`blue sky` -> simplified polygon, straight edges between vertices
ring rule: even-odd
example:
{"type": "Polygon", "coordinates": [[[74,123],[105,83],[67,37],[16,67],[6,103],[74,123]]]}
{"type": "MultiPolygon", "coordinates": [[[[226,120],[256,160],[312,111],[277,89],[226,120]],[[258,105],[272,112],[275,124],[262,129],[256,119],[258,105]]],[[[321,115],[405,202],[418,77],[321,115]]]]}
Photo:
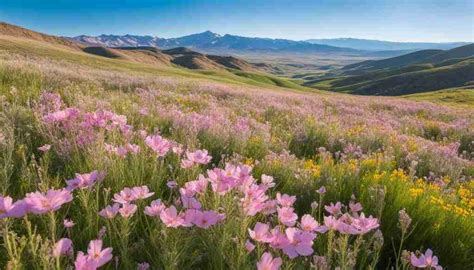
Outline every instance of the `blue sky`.
{"type": "Polygon", "coordinates": [[[76,0],[0,0],[0,21],[4,21],[39,31],[57,35],[72,36],[83,34],[93,35],[104,34],[143,34],[165,37],[175,37],[209,30],[222,34],[226,33],[247,36],[296,39],[350,37],[399,41],[474,41],[474,0],[345,0],[240,0],[236,1],[220,0],[209,1],[183,0],[166,1],[156,0],[110,0],[106,1],[76,0]]]}

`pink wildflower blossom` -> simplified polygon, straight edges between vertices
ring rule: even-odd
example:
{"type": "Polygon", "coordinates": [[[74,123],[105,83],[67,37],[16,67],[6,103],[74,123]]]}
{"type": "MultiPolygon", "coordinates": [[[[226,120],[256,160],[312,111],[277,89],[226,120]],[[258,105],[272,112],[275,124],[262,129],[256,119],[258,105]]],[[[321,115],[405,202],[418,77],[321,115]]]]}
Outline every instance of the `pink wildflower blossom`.
{"type": "Polygon", "coordinates": [[[63,224],[65,228],[72,228],[75,224],[72,220],[68,219],[64,219],[63,224]]]}
{"type": "Polygon", "coordinates": [[[68,190],[64,189],[58,190],[51,189],[44,193],[38,192],[30,193],[26,194],[25,201],[27,205],[29,211],[35,214],[43,214],[49,212],[56,211],[64,204],[69,202],[73,200],[73,196],[68,190]]]}
{"type": "Polygon", "coordinates": [[[109,205],[107,206],[99,212],[99,215],[105,218],[106,218],[110,219],[115,217],[119,211],[120,207],[121,206],[117,203],[116,203],[111,206],[109,205]]]}
{"type": "Polygon", "coordinates": [[[154,217],[159,216],[165,207],[165,205],[160,201],[162,200],[158,199],[151,202],[150,206],[146,206],[144,212],[146,215],[154,217]]]}
{"type": "Polygon", "coordinates": [[[433,256],[433,253],[431,249],[427,249],[425,253],[426,254],[421,254],[419,258],[413,253],[411,253],[410,261],[411,263],[414,267],[423,268],[429,268],[429,269],[433,268],[436,270],[442,270],[443,268],[442,266],[438,265],[438,258],[437,256],[433,256]]]}
{"type": "Polygon", "coordinates": [[[249,253],[251,252],[255,249],[255,245],[249,240],[247,239],[245,243],[245,247],[246,249],[249,253]]]}
{"type": "Polygon", "coordinates": [[[160,218],[164,224],[168,227],[171,227],[176,228],[182,225],[183,225],[184,221],[183,217],[179,215],[178,214],[176,209],[174,206],[170,206],[170,207],[163,210],[160,214],[160,218]]]}
{"type": "Polygon", "coordinates": [[[183,159],[181,163],[181,167],[184,168],[189,168],[193,166],[195,164],[207,164],[211,161],[212,157],[208,155],[208,151],[206,150],[197,150],[194,152],[186,152],[186,159],[183,159]]]}
{"type": "Polygon", "coordinates": [[[104,265],[112,259],[112,248],[108,248],[102,249],[103,245],[103,244],[102,240],[91,240],[89,244],[87,252],[88,253],[88,257],[94,261],[97,268],[102,266],[104,265]]]}
{"type": "Polygon", "coordinates": [[[341,208],[342,206],[340,202],[335,203],[337,204],[330,203],[330,205],[324,207],[326,211],[332,215],[337,215],[341,213],[341,208]]]}
{"type": "Polygon", "coordinates": [[[269,175],[262,174],[261,178],[262,182],[262,184],[268,187],[269,188],[271,188],[275,186],[274,179],[272,176],[267,176],[269,175]]]}
{"type": "Polygon", "coordinates": [[[298,218],[297,214],[295,212],[294,214],[294,209],[291,207],[283,207],[277,209],[278,214],[278,218],[281,223],[289,227],[290,227],[294,226],[298,218]]]}
{"type": "Polygon", "coordinates": [[[159,135],[151,135],[153,136],[148,136],[145,138],[145,142],[147,146],[151,148],[159,157],[165,156],[168,152],[172,146],[170,142],[159,135]]]}
{"type": "Polygon", "coordinates": [[[7,217],[7,213],[13,208],[13,201],[11,197],[7,196],[3,197],[4,196],[0,196],[0,218],[2,218],[7,217]]]}
{"type": "Polygon", "coordinates": [[[114,194],[114,198],[113,201],[118,203],[123,204],[129,203],[135,200],[135,195],[131,188],[126,187],[118,193],[114,194]]]}
{"type": "Polygon", "coordinates": [[[355,213],[360,212],[363,208],[361,204],[359,203],[350,202],[349,205],[349,209],[350,207],[351,212],[355,213]]]}
{"type": "Polygon", "coordinates": [[[249,234],[252,239],[258,242],[268,243],[272,241],[272,237],[269,231],[269,226],[270,225],[258,222],[255,225],[254,230],[248,229],[249,234]]]}
{"type": "Polygon", "coordinates": [[[202,228],[206,229],[214,225],[221,220],[222,217],[217,213],[213,211],[197,211],[196,210],[194,219],[193,224],[200,228],[202,228]]]}
{"type": "Polygon", "coordinates": [[[129,217],[133,216],[133,215],[137,210],[137,206],[133,204],[123,204],[121,208],[118,210],[121,216],[125,218],[129,218],[129,217]]]}
{"type": "Polygon", "coordinates": [[[142,262],[144,263],[139,263],[137,266],[137,270],[148,270],[150,268],[150,264],[146,262],[142,262]]]}
{"type": "Polygon", "coordinates": [[[54,244],[52,253],[54,257],[58,257],[68,255],[73,254],[73,247],[72,242],[70,239],[66,238],[63,238],[54,244]]]}
{"type": "Polygon", "coordinates": [[[48,152],[50,150],[51,146],[52,145],[46,144],[40,147],[38,147],[38,150],[44,153],[48,152]]]}
{"type": "Polygon", "coordinates": [[[326,192],[326,188],[323,186],[322,186],[317,190],[316,191],[317,193],[321,195],[325,194],[326,192]]]}
{"type": "Polygon", "coordinates": [[[92,187],[95,183],[102,180],[105,175],[103,173],[99,173],[96,169],[90,173],[80,174],[76,173],[75,178],[66,181],[67,185],[67,190],[71,191],[76,189],[79,188],[83,189],[92,187]]]}
{"type": "Polygon", "coordinates": [[[282,260],[280,257],[276,258],[273,258],[271,254],[269,252],[265,252],[262,256],[259,262],[257,262],[257,269],[260,270],[279,270],[282,264],[282,260]]]}
{"type": "Polygon", "coordinates": [[[143,199],[149,198],[150,197],[154,195],[154,192],[149,192],[149,188],[148,187],[144,185],[145,186],[133,187],[131,191],[133,196],[134,200],[143,199]]]}
{"type": "Polygon", "coordinates": [[[358,231],[358,234],[364,234],[370,231],[378,228],[380,224],[379,223],[377,218],[372,218],[374,217],[370,216],[366,218],[363,212],[360,217],[356,218],[353,218],[351,225],[358,231]]]}
{"type": "Polygon", "coordinates": [[[177,187],[178,186],[176,181],[168,181],[166,184],[168,188],[173,189],[177,187]]]}
{"type": "Polygon", "coordinates": [[[313,246],[313,241],[316,236],[312,233],[301,231],[299,229],[292,227],[285,230],[286,235],[290,243],[283,248],[283,252],[287,255],[292,259],[298,256],[308,256],[313,253],[312,244],[313,246]]]}
{"type": "Polygon", "coordinates": [[[276,198],[281,207],[292,207],[294,203],[296,200],[296,196],[292,196],[285,194],[281,195],[280,193],[277,193],[276,198]]]}

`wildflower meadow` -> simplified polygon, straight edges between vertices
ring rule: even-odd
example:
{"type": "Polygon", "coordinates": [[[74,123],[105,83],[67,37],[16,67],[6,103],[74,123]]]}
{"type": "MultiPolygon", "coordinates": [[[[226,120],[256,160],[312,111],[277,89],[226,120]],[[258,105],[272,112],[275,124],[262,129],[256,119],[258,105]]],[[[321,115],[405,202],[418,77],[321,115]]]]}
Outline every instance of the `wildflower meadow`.
{"type": "Polygon", "coordinates": [[[474,110],[392,98],[352,96],[213,82],[197,79],[149,75],[116,69],[108,69],[52,60],[5,56],[0,65],[0,222],[1,238],[0,267],[8,269],[263,269],[474,269],[474,110]]]}

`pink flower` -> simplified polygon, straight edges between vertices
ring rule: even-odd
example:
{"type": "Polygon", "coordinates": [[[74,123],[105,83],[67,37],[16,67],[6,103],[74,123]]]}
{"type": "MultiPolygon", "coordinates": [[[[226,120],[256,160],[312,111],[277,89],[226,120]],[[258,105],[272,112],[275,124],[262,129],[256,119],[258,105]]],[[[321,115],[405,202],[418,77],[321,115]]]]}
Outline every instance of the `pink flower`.
{"type": "Polygon", "coordinates": [[[262,184],[263,184],[269,188],[271,188],[275,186],[274,179],[272,176],[267,176],[269,175],[262,174],[261,178],[262,182],[262,184]]]}
{"type": "Polygon", "coordinates": [[[311,232],[315,230],[318,226],[319,225],[318,223],[311,215],[307,214],[301,217],[301,222],[300,226],[302,230],[309,232],[311,232]]]}
{"type": "Polygon", "coordinates": [[[260,270],[279,270],[282,264],[282,259],[279,257],[274,259],[270,253],[269,252],[265,252],[262,256],[259,262],[257,262],[257,269],[260,270]]]}
{"type": "Polygon", "coordinates": [[[323,186],[319,188],[316,192],[321,195],[325,194],[326,192],[326,188],[323,186]]]}
{"type": "Polygon", "coordinates": [[[126,147],[120,146],[113,149],[115,150],[114,153],[118,156],[122,158],[125,158],[126,157],[128,153],[128,149],[126,147]]]}
{"type": "Polygon", "coordinates": [[[141,108],[139,111],[140,114],[145,116],[149,114],[147,113],[149,113],[147,108],[141,108]]]}
{"type": "Polygon", "coordinates": [[[200,209],[201,207],[201,203],[196,199],[192,197],[188,197],[184,195],[181,196],[181,201],[184,208],[196,209],[200,209]]]}
{"type": "Polygon", "coordinates": [[[7,213],[13,208],[13,201],[11,197],[7,196],[3,197],[4,196],[0,196],[0,218],[2,218],[7,217],[7,213]]]}
{"type": "Polygon", "coordinates": [[[67,190],[71,191],[77,188],[82,188],[80,189],[88,188],[92,187],[95,183],[102,180],[105,175],[103,173],[99,173],[96,169],[90,173],[80,174],[76,173],[75,178],[66,181],[67,185],[67,190]]]}
{"type": "Polygon", "coordinates": [[[301,222],[300,226],[303,231],[325,233],[328,229],[326,226],[322,225],[322,226],[310,215],[306,214],[301,218],[301,222]]]}
{"type": "Polygon", "coordinates": [[[258,242],[268,243],[272,241],[272,238],[269,232],[269,226],[270,225],[258,222],[255,225],[254,230],[248,229],[249,234],[252,239],[258,242]]]}
{"type": "Polygon", "coordinates": [[[132,216],[137,210],[137,206],[133,204],[123,204],[121,208],[118,210],[121,216],[125,218],[128,218],[132,216]]]}
{"type": "Polygon", "coordinates": [[[249,253],[251,252],[255,249],[255,245],[249,240],[247,239],[245,243],[245,247],[246,249],[249,253]]]}
{"type": "Polygon", "coordinates": [[[66,108],[66,109],[53,112],[48,114],[43,117],[43,120],[47,123],[65,122],[78,116],[80,111],[78,109],[74,108],[66,108]]]}
{"type": "Polygon", "coordinates": [[[184,151],[182,145],[176,144],[172,147],[172,152],[176,154],[177,155],[181,155],[183,152],[184,151]]]}
{"type": "Polygon", "coordinates": [[[313,253],[312,244],[313,246],[313,241],[316,236],[312,233],[301,231],[299,229],[292,227],[285,230],[286,235],[290,243],[283,248],[283,252],[287,255],[292,259],[298,256],[308,256],[313,253]]]}
{"type": "Polygon", "coordinates": [[[66,238],[63,238],[54,244],[53,251],[53,255],[54,257],[58,257],[72,254],[73,252],[72,246],[72,242],[70,239],[66,238]]]}
{"type": "Polygon", "coordinates": [[[241,198],[242,204],[242,206],[246,215],[250,216],[254,216],[255,215],[261,211],[267,206],[269,206],[264,203],[267,201],[268,197],[269,196],[265,195],[265,190],[263,190],[258,186],[254,184],[252,186],[245,191],[245,196],[242,200],[241,198]]]}
{"type": "Polygon", "coordinates": [[[341,213],[341,206],[342,206],[340,202],[335,203],[337,204],[330,203],[330,205],[329,206],[325,206],[325,210],[332,215],[337,215],[341,213]]]}
{"type": "Polygon", "coordinates": [[[193,224],[200,228],[208,229],[210,227],[214,225],[222,219],[222,216],[221,216],[217,213],[213,211],[196,211],[195,214],[193,224]]]}
{"type": "Polygon", "coordinates": [[[146,136],[148,135],[148,132],[145,130],[141,129],[142,130],[138,130],[138,132],[139,136],[143,138],[143,139],[147,137],[146,136]]]}
{"type": "Polygon", "coordinates": [[[277,209],[279,221],[283,224],[289,227],[290,227],[294,226],[298,218],[297,214],[295,212],[294,214],[294,209],[291,207],[283,207],[277,209]]]}
{"type": "Polygon", "coordinates": [[[203,194],[206,190],[208,185],[208,181],[204,176],[200,174],[198,180],[190,181],[186,183],[185,182],[184,188],[180,188],[180,193],[189,197],[193,197],[196,193],[203,194]]]}
{"type": "Polygon", "coordinates": [[[277,212],[277,204],[278,204],[277,200],[267,200],[264,204],[263,202],[263,206],[260,212],[266,215],[268,215],[273,214],[277,212]]]}
{"type": "Polygon", "coordinates": [[[78,254],[75,261],[75,269],[78,270],[95,270],[99,267],[97,267],[95,262],[93,259],[86,255],[82,252],[78,252],[78,254]]]}
{"type": "Polygon", "coordinates": [[[88,253],[88,257],[94,261],[97,268],[102,266],[104,265],[112,259],[112,248],[110,248],[102,249],[103,244],[102,240],[91,240],[89,244],[87,252],[88,253]]]}
{"type": "Polygon", "coordinates": [[[38,150],[44,153],[48,152],[50,150],[51,146],[52,145],[46,144],[40,147],[38,147],[38,150]]]}
{"type": "Polygon", "coordinates": [[[132,144],[128,143],[126,146],[127,150],[132,153],[135,154],[139,153],[140,151],[140,146],[136,145],[137,144],[132,144]]]}
{"type": "Polygon", "coordinates": [[[26,194],[25,201],[27,205],[29,211],[35,214],[42,214],[53,211],[57,211],[62,205],[69,202],[73,200],[73,196],[68,190],[64,189],[58,190],[51,189],[44,193],[38,192],[30,193],[26,194]]]}
{"type": "Polygon", "coordinates": [[[363,208],[361,204],[360,203],[356,203],[350,202],[349,205],[349,209],[350,207],[351,212],[356,213],[362,210],[363,208]]]}
{"type": "Polygon", "coordinates": [[[154,217],[159,216],[165,207],[164,203],[163,205],[160,199],[158,199],[151,202],[150,206],[146,206],[144,212],[146,215],[154,217]]]}
{"type": "Polygon", "coordinates": [[[186,169],[191,168],[194,164],[193,162],[187,159],[183,159],[181,162],[181,168],[186,169]]]}
{"type": "Polygon", "coordinates": [[[281,227],[279,226],[277,226],[271,230],[271,240],[270,244],[272,248],[277,249],[282,249],[289,245],[289,241],[285,233],[284,235],[281,231],[281,227]]]}
{"type": "Polygon", "coordinates": [[[137,266],[137,270],[148,270],[150,268],[150,264],[146,262],[142,262],[144,263],[139,263],[137,266]]]}
{"type": "Polygon", "coordinates": [[[158,135],[155,135],[151,136],[146,136],[145,141],[146,145],[150,147],[159,157],[165,156],[168,152],[172,146],[170,142],[167,140],[158,135]]]}
{"type": "Polygon", "coordinates": [[[191,152],[187,151],[186,154],[186,159],[182,160],[181,165],[182,168],[187,168],[191,167],[195,164],[207,164],[211,161],[212,157],[208,155],[208,151],[206,150],[196,150],[195,152],[191,152]]]}
{"type": "Polygon", "coordinates": [[[168,188],[173,189],[177,187],[178,186],[176,181],[168,181],[166,184],[168,188]]]}
{"type": "Polygon", "coordinates": [[[133,200],[141,199],[145,199],[150,197],[154,195],[154,192],[149,192],[149,188],[146,186],[141,186],[139,187],[133,187],[131,191],[132,192],[133,200]]]}
{"type": "Polygon", "coordinates": [[[118,203],[123,204],[129,203],[135,200],[136,199],[135,196],[134,192],[129,188],[127,187],[118,193],[114,194],[114,198],[113,201],[118,203]]]}
{"type": "Polygon", "coordinates": [[[337,222],[337,226],[336,230],[342,234],[360,234],[360,232],[353,226],[352,225],[345,222],[340,219],[339,220],[338,224],[337,222]]]}
{"type": "Polygon", "coordinates": [[[28,210],[28,206],[25,201],[26,200],[19,200],[14,203],[13,204],[7,213],[3,214],[0,214],[0,218],[9,217],[13,217],[18,218],[22,217],[26,214],[28,210]]]}
{"type": "Polygon", "coordinates": [[[75,224],[72,220],[66,219],[64,219],[63,224],[65,228],[72,228],[75,224]]]}
{"type": "Polygon", "coordinates": [[[425,253],[426,254],[421,254],[419,258],[413,253],[411,253],[410,261],[411,263],[414,267],[423,268],[429,268],[429,269],[433,268],[436,270],[440,270],[444,269],[442,267],[438,265],[438,260],[437,256],[433,256],[433,253],[431,249],[427,249],[425,253]]]}
{"type": "Polygon", "coordinates": [[[107,206],[99,212],[99,215],[105,218],[106,218],[110,219],[115,217],[119,211],[120,207],[121,206],[117,203],[116,203],[111,206],[109,205],[107,206]]]}
{"type": "Polygon", "coordinates": [[[356,218],[353,218],[351,225],[358,231],[358,234],[364,234],[370,231],[379,227],[379,223],[377,218],[372,218],[374,217],[370,216],[366,218],[363,212],[360,217],[356,218]]]}
{"type": "Polygon", "coordinates": [[[325,216],[324,219],[324,223],[326,227],[330,230],[337,230],[337,229],[339,222],[335,217],[331,216],[325,216]]]}
{"type": "Polygon", "coordinates": [[[160,218],[162,221],[167,227],[171,227],[176,228],[182,225],[183,225],[184,221],[183,217],[177,214],[177,210],[174,206],[170,206],[170,207],[163,210],[160,214],[160,218]]]}
{"type": "Polygon", "coordinates": [[[294,203],[296,200],[296,196],[292,196],[285,194],[281,195],[280,193],[277,193],[276,198],[279,204],[283,207],[292,207],[294,203]]]}

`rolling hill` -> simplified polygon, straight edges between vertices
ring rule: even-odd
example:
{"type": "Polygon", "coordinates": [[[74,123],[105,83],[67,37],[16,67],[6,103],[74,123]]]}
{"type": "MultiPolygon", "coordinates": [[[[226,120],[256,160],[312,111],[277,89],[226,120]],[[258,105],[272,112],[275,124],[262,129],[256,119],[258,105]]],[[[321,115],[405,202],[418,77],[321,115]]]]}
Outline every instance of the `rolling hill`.
{"type": "Polygon", "coordinates": [[[396,57],[380,60],[370,60],[345,66],[342,70],[343,70],[345,74],[358,74],[378,70],[382,70],[402,68],[412,65],[419,64],[438,64],[447,60],[458,59],[462,59],[474,56],[474,44],[470,44],[447,50],[422,50],[396,57]]]}
{"type": "Polygon", "coordinates": [[[93,69],[100,69],[104,72],[111,70],[122,70],[142,76],[175,76],[192,79],[200,79],[237,84],[272,87],[282,87],[306,91],[311,90],[288,79],[274,76],[261,71],[273,68],[265,63],[253,64],[234,57],[211,55],[206,55],[184,48],[177,48],[162,51],[154,47],[126,47],[108,48],[100,46],[90,46],[64,38],[45,34],[8,24],[2,23],[0,29],[0,51],[6,55],[15,55],[32,57],[41,61],[59,61],[65,65],[74,65],[74,69],[93,69]]]}
{"type": "Polygon", "coordinates": [[[456,87],[461,87],[472,85],[474,81],[474,44],[470,44],[446,51],[440,50],[424,50],[397,57],[375,61],[365,61],[358,63],[349,65],[342,68],[339,76],[324,80],[314,81],[306,84],[318,88],[334,91],[365,95],[402,95],[432,91],[456,87]]]}

